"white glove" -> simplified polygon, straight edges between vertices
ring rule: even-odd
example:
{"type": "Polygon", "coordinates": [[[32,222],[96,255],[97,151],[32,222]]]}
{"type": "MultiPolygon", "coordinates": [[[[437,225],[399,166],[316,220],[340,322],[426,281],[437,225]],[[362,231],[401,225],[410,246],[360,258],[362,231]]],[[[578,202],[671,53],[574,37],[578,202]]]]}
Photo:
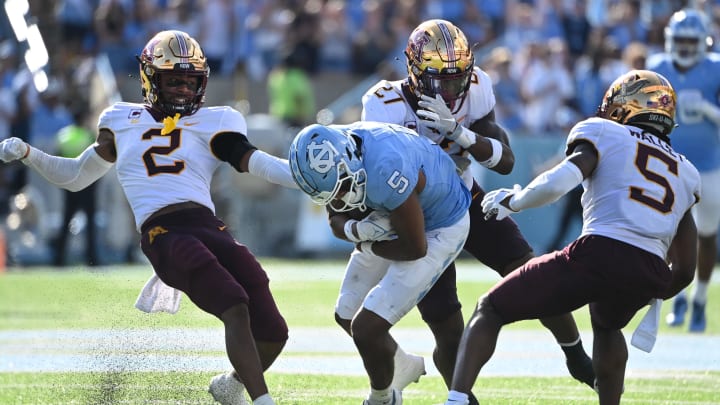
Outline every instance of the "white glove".
{"type": "Polygon", "coordinates": [[[447,106],[442,96],[438,94],[434,99],[423,94],[418,104],[422,109],[416,112],[421,119],[421,126],[435,130],[443,136],[457,143],[461,146],[466,149],[476,142],[476,137],[475,133],[465,128],[458,123],[447,106]]]}
{"type": "Polygon", "coordinates": [[[434,99],[426,95],[421,95],[421,99],[417,104],[423,109],[417,110],[417,115],[422,119],[427,120],[423,124],[428,127],[434,129],[444,136],[452,139],[453,135],[461,130],[460,126],[446,105],[442,96],[438,94],[434,99]]]}
{"type": "Polygon", "coordinates": [[[501,204],[505,199],[509,197],[511,198],[522,189],[520,185],[516,184],[512,189],[502,188],[487,193],[484,197],[481,203],[482,209],[485,214],[485,219],[488,220],[494,215],[496,220],[501,220],[513,213],[517,212],[502,204],[501,204]]]}
{"type": "Polygon", "coordinates": [[[11,137],[0,142],[0,160],[6,163],[18,160],[24,158],[27,152],[29,147],[25,142],[20,139],[15,137],[11,137]]]}
{"type": "Polygon", "coordinates": [[[345,233],[347,238],[354,242],[375,241],[388,240],[393,239],[396,235],[391,226],[390,221],[390,216],[389,212],[376,210],[371,212],[367,217],[359,221],[351,220],[347,221],[345,225],[345,233]],[[356,231],[358,236],[356,237],[352,231],[352,224],[356,224],[356,231]]]}

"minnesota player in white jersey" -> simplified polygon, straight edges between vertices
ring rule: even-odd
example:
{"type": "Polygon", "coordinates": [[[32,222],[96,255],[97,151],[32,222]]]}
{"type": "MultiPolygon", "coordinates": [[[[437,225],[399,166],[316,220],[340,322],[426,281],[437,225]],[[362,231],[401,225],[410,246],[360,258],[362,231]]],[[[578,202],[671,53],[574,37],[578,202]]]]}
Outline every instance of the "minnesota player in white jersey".
{"type": "Polygon", "coordinates": [[[705,312],[709,284],[717,259],[717,235],[720,222],[720,54],[707,51],[708,44],[712,41],[708,17],[700,10],[688,8],[678,11],[672,15],[665,29],[665,52],[655,55],[648,60],[648,68],[664,75],[673,85],[678,95],[677,128],[674,132],[675,141],[673,147],[692,161],[699,171],[702,179],[702,200],[693,210],[699,233],[697,275],[691,300],[683,290],[673,301],[673,310],[665,320],[671,326],[682,326],[685,322],[685,315],[690,303],[692,309],[688,327],[689,332],[705,332],[707,322],[705,312]]]}
{"type": "MultiPolygon", "coordinates": [[[[480,299],[462,338],[447,404],[467,404],[470,391],[482,367],[491,357],[501,328],[509,323],[572,311],[589,304],[593,335],[593,364],[596,375],[596,387],[601,405],[620,404],[628,352],[622,330],[639,310],[650,302],[658,312],[657,299],[669,299],[691,282],[696,262],[697,232],[691,210],[700,197],[700,175],[691,162],[672,148],[669,136],[675,125],[676,96],[671,84],[660,74],[645,70],[633,70],[617,78],[607,91],[595,117],[580,122],[572,128],[567,140],[566,159],[551,169],[541,174],[523,188],[501,189],[487,193],[482,203],[486,215],[501,219],[514,212],[551,203],[580,184],[583,184],[583,229],[580,237],[563,249],[533,259],[504,278],[480,299]]],[[[648,352],[653,346],[632,341],[648,352]]],[[[654,338],[657,328],[646,330],[654,338]]]]}
{"type": "MultiPolygon", "coordinates": [[[[494,108],[496,103],[491,78],[474,63],[473,53],[463,32],[449,21],[435,19],[422,22],[410,35],[405,53],[409,77],[394,81],[382,80],[367,91],[362,98],[362,120],[386,122],[405,126],[441,145],[456,162],[464,182],[471,191],[473,199],[470,209],[471,229],[464,250],[502,276],[507,274],[534,256],[532,249],[518,229],[517,224],[510,218],[497,221],[485,219],[480,203],[485,193],[473,178],[469,165],[471,156],[483,166],[501,174],[508,174],[514,166],[514,158],[506,132],[495,120],[494,108]]],[[[457,347],[464,325],[460,303],[457,296],[455,263],[451,263],[430,292],[418,305],[421,315],[432,331],[436,341],[433,360],[448,386],[451,379],[457,347]]],[[[579,333],[571,313],[541,320],[543,324],[550,329],[566,355],[568,368],[573,377],[592,386],[594,379],[591,362],[583,348],[579,333]]],[[[401,378],[403,384],[417,378],[418,374],[412,375],[412,370],[422,370],[420,366],[413,367],[417,360],[400,350],[396,355],[396,369],[408,369],[409,378],[401,378]]],[[[376,265],[371,258],[355,254],[346,271],[359,274],[376,265]]],[[[340,296],[336,312],[338,322],[347,332],[354,309],[346,305],[340,296]]],[[[477,402],[471,397],[471,405],[477,402]]]]}
{"type": "Polygon", "coordinates": [[[268,276],[247,247],[235,241],[222,221],[215,216],[209,187],[214,172],[224,161],[240,172],[248,172],[279,184],[296,188],[286,160],[274,157],[256,149],[246,138],[247,128],[243,115],[229,107],[202,107],[209,71],[207,60],[196,40],[182,31],[162,31],[151,38],[138,58],[144,104],[119,102],[104,110],[99,119],[97,141],[74,160],[46,154],[14,137],[0,143],[0,159],[5,162],[20,160],[54,184],[72,191],[83,189],[100,178],[114,165],[121,185],[133,211],[137,228],[142,235],[141,246],[159,278],[167,285],[182,291],[201,309],[219,318],[224,323],[227,354],[234,371],[217,376],[211,381],[210,392],[217,401],[227,405],[248,405],[244,392],[246,388],[254,404],[273,404],[263,374],[280,353],[288,337],[288,328],[270,293],[268,276]]]}

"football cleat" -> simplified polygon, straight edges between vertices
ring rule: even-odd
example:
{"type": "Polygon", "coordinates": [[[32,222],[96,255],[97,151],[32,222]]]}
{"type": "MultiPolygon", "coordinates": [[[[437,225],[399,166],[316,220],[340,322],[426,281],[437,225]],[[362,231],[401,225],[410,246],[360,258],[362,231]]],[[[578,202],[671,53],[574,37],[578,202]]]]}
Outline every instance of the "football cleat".
{"type": "Polygon", "coordinates": [[[421,376],[426,374],[425,366],[423,357],[411,354],[407,354],[404,356],[396,356],[395,361],[393,379],[391,385],[394,388],[401,391],[408,385],[413,382],[418,382],[421,376]]]}
{"type": "Polygon", "coordinates": [[[685,314],[688,308],[687,298],[682,294],[678,294],[673,301],[673,305],[672,312],[667,315],[666,320],[667,325],[674,327],[680,326],[684,324],[685,314]]]}
{"type": "Polygon", "coordinates": [[[689,331],[696,333],[702,333],[705,331],[706,327],[705,304],[701,304],[697,302],[693,302],[689,326],[689,331]]]}
{"type": "Polygon", "coordinates": [[[212,378],[208,392],[213,396],[214,400],[223,405],[250,405],[245,396],[245,386],[233,376],[234,372],[230,371],[212,378]]]}

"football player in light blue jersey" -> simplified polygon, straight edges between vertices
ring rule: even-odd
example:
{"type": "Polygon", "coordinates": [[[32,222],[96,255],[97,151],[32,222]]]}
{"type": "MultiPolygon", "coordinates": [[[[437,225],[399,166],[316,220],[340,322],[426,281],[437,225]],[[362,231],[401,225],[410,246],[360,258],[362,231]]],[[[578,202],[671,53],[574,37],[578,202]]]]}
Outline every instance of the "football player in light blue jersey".
{"type": "MultiPolygon", "coordinates": [[[[717,257],[717,233],[720,222],[720,109],[717,104],[720,93],[720,54],[707,52],[712,43],[706,15],[701,10],[685,9],[674,13],[665,29],[665,53],[654,55],[648,62],[648,68],[662,74],[670,81],[677,93],[678,98],[676,119],[678,124],[673,136],[673,148],[687,157],[700,172],[702,181],[701,202],[693,209],[699,234],[697,278],[692,297],[692,312],[689,324],[690,332],[703,332],[706,327],[705,309],[707,298],[707,289],[717,257]]],[[[672,313],[668,314],[667,323],[672,326],[683,326],[688,305],[687,295],[683,291],[674,300],[672,313]]]]}
{"type": "Polygon", "coordinates": [[[401,125],[373,122],[358,122],[350,125],[312,125],[305,128],[296,136],[290,148],[289,159],[292,174],[299,187],[317,203],[331,207],[334,212],[329,219],[334,236],[357,243],[357,249],[351,254],[340,294],[345,305],[361,309],[353,317],[351,328],[352,337],[364,363],[371,385],[370,394],[363,404],[372,405],[402,404],[402,389],[408,382],[400,383],[394,380],[394,355],[398,346],[388,331],[420,301],[447,267],[460,253],[468,235],[471,194],[457,173],[455,162],[436,144],[401,125]],[[371,213],[361,220],[353,219],[352,213],[358,211],[371,213]],[[369,267],[360,263],[369,256],[372,263],[369,267]]]}

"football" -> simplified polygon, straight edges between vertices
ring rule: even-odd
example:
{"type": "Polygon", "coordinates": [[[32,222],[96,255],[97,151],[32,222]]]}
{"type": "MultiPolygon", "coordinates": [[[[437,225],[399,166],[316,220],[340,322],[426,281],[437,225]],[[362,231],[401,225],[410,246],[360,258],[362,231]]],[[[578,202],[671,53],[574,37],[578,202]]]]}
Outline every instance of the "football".
{"type": "Polygon", "coordinates": [[[371,209],[367,209],[364,211],[362,211],[357,208],[347,212],[345,213],[351,218],[357,220],[361,220],[367,217],[373,210],[371,209]]]}
{"type": "Polygon", "coordinates": [[[331,204],[329,204],[326,206],[330,216],[337,214],[342,214],[346,215],[352,219],[357,220],[361,220],[367,217],[373,210],[368,208],[364,211],[359,210],[361,209],[356,208],[352,210],[343,212],[338,212],[334,210],[331,204]]]}

